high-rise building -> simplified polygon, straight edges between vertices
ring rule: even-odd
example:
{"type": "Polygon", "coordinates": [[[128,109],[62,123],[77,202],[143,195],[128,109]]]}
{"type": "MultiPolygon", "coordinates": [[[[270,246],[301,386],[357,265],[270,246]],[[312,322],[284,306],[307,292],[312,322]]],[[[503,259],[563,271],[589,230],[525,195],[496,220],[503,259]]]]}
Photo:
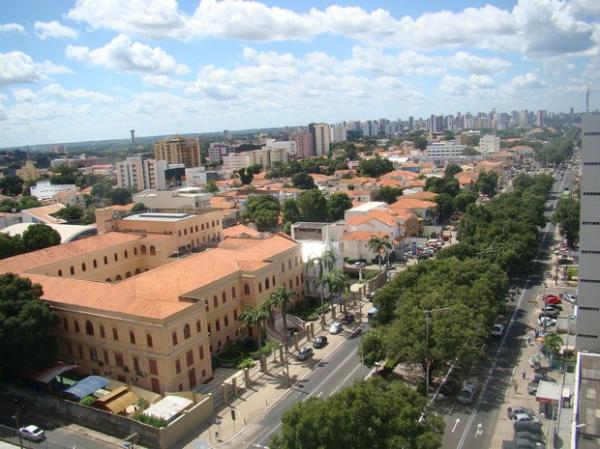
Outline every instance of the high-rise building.
{"type": "Polygon", "coordinates": [[[141,156],[129,156],[126,160],[117,162],[116,166],[117,182],[118,187],[137,190],[154,189],[162,189],[166,188],[165,172],[168,168],[168,163],[163,160],[147,159],[143,160],[141,156]]]}
{"type": "Polygon", "coordinates": [[[197,167],[201,165],[200,160],[200,145],[197,138],[186,138],[179,136],[173,136],[166,139],[157,141],[154,144],[154,151],[155,159],[160,160],[164,160],[171,164],[184,164],[186,168],[197,167]]]}
{"type": "Polygon", "coordinates": [[[312,138],[311,134],[307,132],[298,132],[291,134],[290,138],[296,145],[296,149],[297,157],[301,159],[310,157],[314,155],[313,149],[312,138]]]}
{"type": "Polygon", "coordinates": [[[500,151],[500,138],[492,134],[486,134],[480,139],[479,148],[480,153],[491,153],[500,151]]]}
{"type": "Polygon", "coordinates": [[[309,131],[311,135],[313,144],[314,154],[317,156],[323,156],[328,154],[329,150],[329,146],[331,142],[329,125],[324,123],[310,123],[309,126],[309,131]]]}
{"type": "Polygon", "coordinates": [[[223,132],[223,136],[224,140],[231,140],[232,138],[231,132],[228,130],[224,130],[223,132]]]}
{"type": "Polygon", "coordinates": [[[598,244],[600,240],[600,115],[585,115],[582,122],[582,160],[581,190],[579,282],[577,304],[577,320],[576,324],[577,332],[576,346],[578,351],[600,352],[600,288],[600,256],[598,244]]]}
{"type": "Polygon", "coordinates": [[[544,122],[545,112],[544,110],[538,110],[536,116],[536,126],[538,127],[542,127],[544,126],[544,122]]]}
{"type": "Polygon", "coordinates": [[[330,126],[331,136],[331,141],[332,143],[343,142],[347,140],[347,133],[346,126],[342,123],[338,123],[330,126]]]}

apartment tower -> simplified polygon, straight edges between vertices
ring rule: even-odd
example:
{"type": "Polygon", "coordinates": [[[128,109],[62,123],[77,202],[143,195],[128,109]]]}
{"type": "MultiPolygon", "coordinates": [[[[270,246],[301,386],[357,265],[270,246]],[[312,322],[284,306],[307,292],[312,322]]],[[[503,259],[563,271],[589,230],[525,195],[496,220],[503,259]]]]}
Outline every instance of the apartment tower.
{"type": "Polygon", "coordinates": [[[200,147],[198,139],[194,138],[186,138],[179,136],[173,136],[166,139],[157,141],[154,144],[154,151],[155,159],[160,160],[165,160],[170,164],[184,164],[186,168],[199,167],[200,165],[200,147]]]}
{"type": "Polygon", "coordinates": [[[329,146],[331,142],[331,138],[329,125],[324,123],[310,123],[309,126],[309,132],[311,135],[313,147],[314,155],[319,156],[327,156],[329,150],[329,146]]]}

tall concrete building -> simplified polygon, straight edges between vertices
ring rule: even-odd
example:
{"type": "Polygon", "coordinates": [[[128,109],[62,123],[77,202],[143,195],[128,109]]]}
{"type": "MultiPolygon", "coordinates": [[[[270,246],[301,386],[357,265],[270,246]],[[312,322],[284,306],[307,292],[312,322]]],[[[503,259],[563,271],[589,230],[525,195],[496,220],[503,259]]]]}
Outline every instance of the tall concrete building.
{"type": "Polygon", "coordinates": [[[197,167],[201,166],[200,159],[200,147],[198,139],[194,138],[186,138],[179,136],[173,136],[166,139],[154,142],[154,151],[155,159],[160,160],[164,160],[171,164],[184,164],[186,168],[197,167]]]}
{"type": "Polygon", "coordinates": [[[586,115],[582,122],[582,165],[581,188],[580,239],[580,257],[579,264],[580,268],[578,293],[577,330],[576,346],[579,351],[583,350],[600,353],[600,298],[600,115],[586,115]]]}
{"type": "Polygon", "coordinates": [[[148,159],[143,160],[141,156],[132,156],[123,161],[117,162],[116,166],[117,182],[118,187],[137,190],[152,189],[162,189],[166,188],[165,172],[168,168],[168,163],[163,160],[148,159]]]}
{"type": "Polygon", "coordinates": [[[307,132],[297,132],[290,135],[290,140],[296,143],[296,150],[297,156],[299,159],[310,157],[314,155],[313,149],[312,138],[311,134],[307,132]]]}
{"type": "Polygon", "coordinates": [[[314,154],[317,156],[322,156],[327,155],[329,151],[329,147],[331,140],[329,125],[324,123],[310,123],[309,126],[309,131],[311,135],[312,139],[314,154]]]}

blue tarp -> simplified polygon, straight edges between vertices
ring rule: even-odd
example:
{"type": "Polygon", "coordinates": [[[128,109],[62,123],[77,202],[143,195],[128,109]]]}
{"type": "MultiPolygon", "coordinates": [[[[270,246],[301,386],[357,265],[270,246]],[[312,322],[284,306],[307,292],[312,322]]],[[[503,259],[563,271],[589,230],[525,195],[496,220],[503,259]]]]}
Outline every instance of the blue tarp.
{"type": "Polygon", "coordinates": [[[108,385],[108,380],[102,377],[98,376],[89,376],[79,382],[63,392],[70,395],[71,395],[80,399],[90,395],[96,391],[105,387],[108,385]]]}
{"type": "Polygon", "coordinates": [[[376,307],[372,307],[368,310],[368,314],[373,314],[377,313],[378,309],[376,307]]]}

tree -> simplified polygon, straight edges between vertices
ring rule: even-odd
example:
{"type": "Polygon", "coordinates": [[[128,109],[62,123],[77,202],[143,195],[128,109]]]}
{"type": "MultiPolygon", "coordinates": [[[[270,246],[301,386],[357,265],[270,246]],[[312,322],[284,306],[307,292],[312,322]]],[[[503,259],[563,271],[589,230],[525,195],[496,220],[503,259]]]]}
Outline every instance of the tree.
{"type": "Polygon", "coordinates": [[[253,179],[253,175],[250,171],[245,168],[241,168],[236,172],[242,184],[243,185],[247,185],[251,184],[253,179]]]}
{"type": "Polygon", "coordinates": [[[384,360],[387,358],[385,337],[383,332],[379,329],[376,328],[364,334],[361,339],[358,350],[363,363],[368,367],[373,367],[376,363],[384,360]]]}
{"type": "Polygon", "coordinates": [[[372,159],[365,159],[361,160],[358,167],[358,171],[361,176],[365,176],[372,177],[376,178],[386,173],[393,171],[394,168],[392,162],[387,159],[383,159],[377,156],[372,159]]]}
{"type": "Polygon", "coordinates": [[[253,164],[246,168],[247,173],[249,173],[253,175],[256,174],[260,173],[260,172],[262,169],[262,165],[260,164],[253,164]]]}
{"type": "Polygon", "coordinates": [[[131,209],[131,213],[141,213],[147,210],[146,206],[142,203],[136,203],[131,209]]]}
{"type": "Polygon", "coordinates": [[[20,371],[45,367],[55,359],[56,349],[54,330],[59,321],[58,315],[49,308],[47,304],[40,300],[43,294],[42,287],[38,284],[33,284],[29,279],[20,277],[12,273],[0,274],[0,371],[20,371]]]}
{"type": "MultiPolygon", "coordinates": [[[[322,273],[318,280],[319,286],[323,287],[321,290],[322,292],[326,286],[330,293],[342,299],[342,294],[347,290],[348,286],[348,282],[347,282],[343,272],[338,269],[327,271],[322,273]]],[[[321,311],[323,314],[324,302],[324,297],[325,296],[321,295],[321,311]]],[[[344,305],[345,308],[345,302],[344,305]]]]}
{"type": "Polygon", "coordinates": [[[401,196],[403,193],[402,189],[396,187],[390,186],[385,186],[380,188],[376,196],[376,201],[383,201],[389,204],[391,204],[397,201],[397,197],[401,196]]]}
{"type": "Polygon", "coordinates": [[[428,144],[428,142],[427,138],[419,134],[414,133],[409,136],[409,140],[413,142],[416,148],[422,151],[426,149],[428,144]]]}
{"type": "Polygon", "coordinates": [[[69,204],[54,214],[55,217],[62,219],[68,222],[80,221],[84,214],[84,210],[80,207],[76,205],[71,205],[69,204]]]}
{"type": "Polygon", "coordinates": [[[254,308],[247,304],[244,310],[239,314],[240,328],[241,332],[245,332],[251,328],[256,328],[258,348],[262,348],[262,341],[264,330],[264,325],[265,321],[270,315],[266,307],[262,305],[257,308],[254,308]]]}
{"type": "Polygon", "coordinates": [[[114,188],[110,193],[110,200],[113,205],[124,205],[128,204],[132,202],[132,196],[131,192],[127,189],[123,188],[114,188]]]}
{"type": "MultiPolygon", "coordinates": [[[[382,270],[382,261],[383,257],[382,253],[388,254],[390,249],[392,248],[392,245],[388,237],[389,236],[379,237],[375,235],[371,237],[368,243],[370,249],[377,254],[378,263],[380,273],[382,270]]],[[[386,261],[387,263],[387,256],[386,261]]]]}
{"type": "Polygon", "coordinates": [[[478,191],[483,194],[491,198],[496,195],[498,180],[498,174],[495,172],[491,172],[481,171],[478,179],[476,185],[478,191]]]}
{"type": "Polygon", "coordinates": [[[442,223],[446,223],[452,215],[454,211],[454,201],[451,195],[447,193],[440,193],[435,200],[437,204],[436,211],[437,215],[442,223]]]}
{"type": "Polygon", "coordinates": [[[558,202],[553,219],[554,222],[559,224],[561,234],[566,238],[569,246],[572,247],[579,241],[579,231],[580,201],[570,197],[568,198],[561,198],[558,202]]]}
{"type": "Polygon", "coordinates": [[[113,186],[110,182],[105,180],[97,183],[93,185],[91,190],[92,196],[100,198],[109,198],[112,190],[113,186]]]}
{"type": "Polygon", "coordinates": [[[261,232],[268,231],[272,231],[276,228],[279,221],[279,217],[278,213],[272,210],[264,209],[259,209],[254,215],[253,222],[255,223],[257,230],[261,232]]]}
{"type": "Polygon", "coordinates": [[[459,165],[451,163],[446,166],[444,173],[444,177],[448,179],[453,179],[456,174],[461,172],[463,171],[461,167],[459,165]]]}
{"type": "Polygon", "coordinates": [[[20,178],[16,176],[9,175],[3,177],[0,181],[0,191],[3,195],[14,196],[18,195],[22,193],[23,186],[23,182],[20,178]]]}
{"type": "Polygon", "coordinates": [[[316,188],[313,178],[308,173],[304,172],[293,174],[292,178],[292,182],[294,187],[305,190],[316,188]]]}
{"type": "Polygon", "coordinates": [[[335,221],[340,220],[344,218],[344,212],[348,209],[352,208],[352,201],[347,194],[338,192],[333,193],[327,201],[327,207],[329,219],[331,221],[335,221]]]}
{"type": "Polygon", "coordinates": [[[205,191],[209,193],[218,193],[219,191],[219,189],[216,184],[213,180],[209,180],[206,185],[205,187],[205,191]]]}
{"type": "Polygon", "coordinates": [[[269,300],[273,306],[281,306],[281,311],[282,315],[284,331],[286,340],[286,351],[287,349],[288,330],[287,323],[287,311],[290,305],[295,294],[293,290],[289,290],[283,285],[279,285],[276,289],[270,296],[269,300]]]}
{"type": "Polygon", "coordinates": [[[0,259],[2,259],[15,256],[23,252],[23,249],[21,237],[18,235],[14,236],[10,236],[4,233],[0,233],[0,259]]]}
{"type": "Polygon", "coordinates": [[[61,240],[60,234],[49,226],[45,224],[33,224],[24,231],[21,238],[24,252],[30,252],[60,244],[61,240]]]}
{"type": "Polygon", "coordinates": [[[269,231],[275,229],[279,221],[279,215],[281,208],[278,200],[269,195],[253,195],[248,200],[246,206],[247,212],[246,210],[245,218],[255,223],[256,226],[259,231],[269,231]]]}
{"type": "Polygon", "coordinates": [[[563,343],[561,336],[555,332],[553,332],[544,336],[544,340],[543,347],[544,351],[549,355],[551,359],[558,357],[560,353],[563,343]]]}
{"type": "Polygon", "coordinates": [[[78,170],[74,167],[70,167],[63,164],[54,170],[54,175],[50,176],[50,180],[51,184],[75,184],[76,182],[78,170]]]}
{"type": "Polygon", "coordinates": [[[465,191],[460,193],[454,197],[454,209],[461,212],[465,212],[469,204],[476,203],[477,197],[473,192],[465,191]]]}
{"type": "Polygon", "coordinates": [[[283,213],[283,217],[282,221],[285,223],[295,223],[301,220],[300,212],[298,208],[298,204],[296,200],[292,199],[288,199],[284,201],[282,209],[283,213]]]}
{"type": "Polygon", "coordinates": [[[380,377],[359,382],[326,399],[312,398],[296,404],[284,414],[280,432],[274,436],[268,447],[274,449],[317,449],[332,448],[375,449],[437,449],[441,447],[444,424],[441,418],[432,413],[426,415],[422,421],[420,415],[426,403],[425,398],[412,388],[400,381],[388,382],[380,377]]]}
{"type": "Polygon", "coordinates": [[[298,202],[298,208],[303,221],[314,222],[323,222],[327,221],[328,210],[327,207],[327,201],[321,192],[317,189],[311,189],[303,192],[300,196],[298,202]]]}

